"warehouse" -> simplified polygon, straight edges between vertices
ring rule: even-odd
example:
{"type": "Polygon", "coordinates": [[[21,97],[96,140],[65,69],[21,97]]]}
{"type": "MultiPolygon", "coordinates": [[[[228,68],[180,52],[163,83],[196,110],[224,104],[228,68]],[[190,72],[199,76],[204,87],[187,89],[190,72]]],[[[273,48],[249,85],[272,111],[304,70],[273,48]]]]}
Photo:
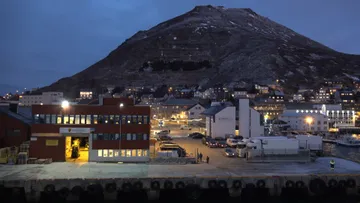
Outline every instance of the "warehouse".
{"type": "Polygon", "coordinates": [[[51,158],[55,161],[61,161],[82,162],[86,161],[93,162],[145,162],[149,160],[150,111],[150,107],[146,106],[134,106],[133,99],[123,98],[100,98],[97,101],[87,105],[71,105],[65,101],[60,105],[32,105],[32,112],[34,122],[31,128],[30,157],[41,159],[51,158]]]}

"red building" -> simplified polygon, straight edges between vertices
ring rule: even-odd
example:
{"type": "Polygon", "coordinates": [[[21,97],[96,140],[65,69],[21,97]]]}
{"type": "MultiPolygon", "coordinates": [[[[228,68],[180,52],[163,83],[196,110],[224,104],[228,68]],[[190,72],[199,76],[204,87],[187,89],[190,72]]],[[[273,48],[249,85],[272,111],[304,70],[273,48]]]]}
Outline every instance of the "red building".
{"type": "Polygon", "coordinates": [[[150,116],[150,107],[146,106],[134,106],[133,99],[121,98],[102,98],[97,101],[87,105],[32,105],[32,111],[34,122],[31,129],[30,157],[39,158],[51,158],[55,161],[61,161],[72,160],[71,156],[73,148],[72,147],[76,140],[80,143],[80,155],[79,159],[83,161],[94,161],[98,162],[102,161],[121,162],[145,162],[149,160],[150,116]]]}
{"type": "Polygon", "coordinates": [[[31,135],[30,128],[32,120],[31,118],[25,116],[18,113],[18,104],[6,104],[0,107],[0,148],[16,146],[20,146],[23,142],[29,140],[31,135]]]}

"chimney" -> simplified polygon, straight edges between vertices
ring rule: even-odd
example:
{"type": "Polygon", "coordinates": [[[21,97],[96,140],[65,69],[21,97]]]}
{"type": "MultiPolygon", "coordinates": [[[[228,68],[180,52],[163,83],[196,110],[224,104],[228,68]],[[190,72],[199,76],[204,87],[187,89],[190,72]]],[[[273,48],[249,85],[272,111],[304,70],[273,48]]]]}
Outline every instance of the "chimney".
{"type": "Polygon", "coordinates": [[[18,112],[18,104],[16,103],[10,103],[9,106],[9,110],[12,112],[17,114],[18,112]]]}

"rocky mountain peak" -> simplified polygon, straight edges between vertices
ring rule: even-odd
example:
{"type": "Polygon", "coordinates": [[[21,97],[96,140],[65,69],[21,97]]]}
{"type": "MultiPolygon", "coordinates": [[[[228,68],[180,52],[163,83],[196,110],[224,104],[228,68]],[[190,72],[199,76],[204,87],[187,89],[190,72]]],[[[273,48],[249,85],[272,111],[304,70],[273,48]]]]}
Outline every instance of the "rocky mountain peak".
{"type": "Polygon", "coordinates": [[[42,90],[64,90],[76,91],[82,88],[92,88],[108,84],[120,86],[129,85],[195,84],[210,85],[217,83],[250,83],[254,82],[265,83],[281,79],[288,86],[292,88],[301,83],[314,84],[319,82],[323,79],[340,75],[344,72],[348,73],[360,69],[357,65],[360,61],[359,56],[352,56],[340,53],[297,33],[290,29],[256,13],[249,8],[227,8],[220,6],[205,5],[207,6],[197,6],[189,12],[161,23],[148,30],[138,32],[113,51],[105,58],[81,72],[71,77],[62,79],[42,90]]]}

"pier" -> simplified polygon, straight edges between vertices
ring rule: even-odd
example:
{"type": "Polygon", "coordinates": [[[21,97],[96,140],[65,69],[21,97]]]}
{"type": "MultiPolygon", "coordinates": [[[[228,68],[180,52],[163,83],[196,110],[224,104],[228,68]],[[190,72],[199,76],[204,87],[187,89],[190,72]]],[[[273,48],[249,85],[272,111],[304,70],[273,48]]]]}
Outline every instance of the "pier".
{"type": "Polygon", "coordinates": [[[250,190],[267,189],[270,196],[279,196],[286,189],[294,189],[305,191],[310,195],[323,195],[332,188],[341,190],[350,195],[360,195],[360,164],[336,158],[337,165],[334,171],[330,170],[328,164],[329,158],[319,158],[316,162],[305,164],[289,163],[285,164],[275,163],[246,163],[240,165],[217,166],[209,164],[167,165],[100,163],[55,163],[44,165],[33,164],[23,165],[0,165],[0,185],[3,190],[12,191],[4,195],[17,196],[22,193],[28,201],[37,202],[42,193],[49,194],[56,193],[62,198],[74,200],[78,199],[81,192],[85,191],[94,195],[101,194],[106,199],[116,199],[119,191],[125,192],[145,190],[149,199],[158,199],[161,190],[179,190],[183,189],[190,190],[189,198],[192,199],[201,194],[200,190],[213,189],[227,189],[230,196],[238,196],[250,190]]]}

